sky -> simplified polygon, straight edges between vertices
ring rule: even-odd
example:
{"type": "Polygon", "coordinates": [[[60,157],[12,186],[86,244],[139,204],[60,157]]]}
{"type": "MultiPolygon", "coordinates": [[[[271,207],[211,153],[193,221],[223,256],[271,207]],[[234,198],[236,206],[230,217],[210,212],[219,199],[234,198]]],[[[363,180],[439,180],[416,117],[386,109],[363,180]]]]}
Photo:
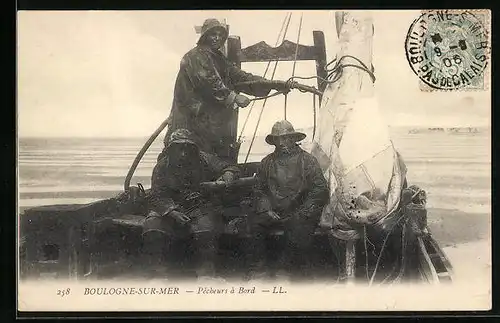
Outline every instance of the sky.
{"type": "MultiPolygon", "coordinates": [[[[211,17],[225,19],[230,26],[230,34],[240,36],[243,48],[263,40],[274,47],[286,11],[220,11],[19,11],[18,17],[18,136],[69,137],[121,137],[150,135],[168,115],[171,107],[174,83],[182,56],[194,46],[198,37],[193,26],[202,24],[204,19],[211,17]]],[[[404,54],[404,40],[412,21],[419,16],[419,11],[373,11],[375,31],[373,49],[373,62],[377,79],[375,88],[381,111],[387,123],[394,126],[482,126],[490,124],[490,91],[420,92],[416,75],[412,72],[404,54]]],[[[303,17],[300,44],[312,45],[312,30],[322,30],[325,34],[328,58],[334,57],[337,50],[336,42],[337,38],[333,11],[294,11],[287,36],[288,40],[296,42],[301,13],[303,17]]],[[[288,119],[298,128],[312,126],[312,95],[293,91],[287,98],[288,119]]],[[[268,99],[257,133],[267,133],[275,121],[283,119],[284,96],[268,99]]],[[[297,63],[295,76],[311,76],[316,74],[314,61],[297,63]]],[[[286,80],[292,73],[292,62],[280,62],[274,79],[286,80]]],[[[256,103],[244,132],[245,136],[252,135],[262,103],[256,103]]],[[[262,76],[266,63],[243,64],[243,69],[262,76]]],[[[240,112],[240,130],[250,108],[240,112]]],[[[302,81],[315,86],[315,81],[302,81]]]]}

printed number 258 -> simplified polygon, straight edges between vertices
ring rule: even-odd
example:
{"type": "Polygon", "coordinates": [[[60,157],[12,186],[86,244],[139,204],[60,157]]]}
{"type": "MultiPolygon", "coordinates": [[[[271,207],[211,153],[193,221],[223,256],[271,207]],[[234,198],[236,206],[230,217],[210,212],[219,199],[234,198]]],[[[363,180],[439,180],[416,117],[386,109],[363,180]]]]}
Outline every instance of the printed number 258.
{"type": "Polygon", "coordinates": [[[68,289],[57,290],[57,295],[62,297],[67,296],[70,294],[70,288],[66,288],[68,289]]]}

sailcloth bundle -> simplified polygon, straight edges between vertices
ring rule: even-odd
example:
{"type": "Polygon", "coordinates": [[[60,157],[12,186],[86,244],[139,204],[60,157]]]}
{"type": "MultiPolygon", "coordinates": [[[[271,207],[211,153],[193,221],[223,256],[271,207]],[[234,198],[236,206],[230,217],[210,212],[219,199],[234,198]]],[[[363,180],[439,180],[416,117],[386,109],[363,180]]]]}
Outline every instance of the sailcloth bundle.
{"type": "MultiPolygon", "coordinates": [[[[324,209],[321,225],[349,231],[353,229],[353,223],[385,225],[383,220],[390,216],[398,206],[406,174],[406,169],[390,138],[387,126],[381,117],[377,100],[374,94],[373,82],[367,72],[360,69],[345,68],[339,81],[328,86],[324,93],[318,117],[318,134],[313,143],[311,152],[318,160],[326,177],[330,184],[331,194],[330,204],[324,209]]],[[[360,59],[367,66],[371,66],[373,27],[371,17],[365,13],[340,12],[336,16],[336,23],[339,37],[340,55],[350,55],[360,59]]]]}

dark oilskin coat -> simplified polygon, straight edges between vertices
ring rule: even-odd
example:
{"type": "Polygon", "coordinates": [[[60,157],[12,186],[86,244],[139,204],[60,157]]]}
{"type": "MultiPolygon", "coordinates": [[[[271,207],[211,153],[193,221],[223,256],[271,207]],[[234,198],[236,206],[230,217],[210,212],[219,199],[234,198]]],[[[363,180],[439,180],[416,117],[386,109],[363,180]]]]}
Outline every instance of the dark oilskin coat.
{"type": "Polygon", "coordinates": [[[329,186],[315,157],[300,148],[297,144],[287,155],[276,151],[263,159],[256,175],[255,196],[255,203],[256,211],[250,219],[250,228],[253,237],[247,245],[247,257],[249,272],[262,270],[264,259],[269,259],[271,268],[284,265],[283,261],[287,262],[286,268],[299,272],[304,271],[308,263],[309,252],[308,248],[311,246],[313,234],[318,224],[323,208],[329,201],[329,186]],[[264,236],[276,229],[284,231],[287,243],[283,253],[269,256],[264,236]],[[281,220],[273,220],[267,215],[267,211],[273,211],[278,214],[281,220]]]}
{"type": "Polygon", "coordinates": [[[236,174],[239,174],[239,169],[214,155],[200,151],[193,144],[192,147],[196,155],[186,160],[186,164],[178,165],[171,163],[175,158],[170,148],[165,149],[168,153],[158,161],[154,168],[152,176],[152,183],[148,198],[149,207],[165,219],[165,226],[164,231],[169,232],[174,228],[178,226],[168,215],[169,212],[176,210],[184,213],[194,220],[190,223],[193,231],[208,231],[212,230],[214,217],[212,207],[208,199],[200,197],[193,201],[189,201],[187,197],[200,192],[200,183],[206,181],[213,181],[225,172],[230,171],[236,174]]]}
{"type": "Polygon", "coordinates": [[[312,221],[318,221],[323,208],[329,202],[329,187],[316,158],[302,149],[297,145],[291,150],[290,154],[285,155],[281,155],[277,152],[272,153],[263,159],[256,175],[257,182],[255,188],[257,214],[270,210],[280,213],[281,218],[295,217],[301,219],[313,218],[312,221]],[[284,176],[288,178],[280,178],[284,176]]]}
{"type": "Polygon", "coordinates": [[[254,85],[235,88],[235,84],[248,81],[263,80],[262,77],[246,73],[232,63],[218,50],[213,50],[206,46],[198,45],[183,56],[174,89],[174,95],[170,117],[169,127],[165,138],[170,138],[171,133],[177,129],[182,128],[188,129],[193,133],[195,141],[200,145],[200,149],[208,153],[213,153],[219,156],[228,156],[232,142],[229,136],[229,125],[232,118],[233,106],[228,99],[234,98],[234,90],[256,96],[263,96],[268,95],[271,89],[269,85],[254,85]]]}

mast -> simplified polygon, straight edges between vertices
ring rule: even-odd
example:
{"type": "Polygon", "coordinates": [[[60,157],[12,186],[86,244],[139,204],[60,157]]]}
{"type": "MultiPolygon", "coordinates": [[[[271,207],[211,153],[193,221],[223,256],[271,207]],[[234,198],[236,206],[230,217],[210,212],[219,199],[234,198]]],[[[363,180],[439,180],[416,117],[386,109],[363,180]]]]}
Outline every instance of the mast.
{"type": "MultiPolygon", "coordinates": [[[[324,92],[319,113],[317,117],[318,131],[318,136],[313,144],[312,153],[316,156],[330,183],[330,187],[333,194],[330,209],[334,210],[338,201],[334,194],[336,186],[343,185],[342,179],[346,170],[344,162],[357,161],[348,157],[347,161],[343,159],[340,153],[341,143],[345,128],[354,110],[360,105],[366,104],[366,100],[374,97],[374,91],[373,80],[368,72],[359,68],[346,67],[340,68],[341,76],[335,83],[328,84],[324,92]]],[[[374,29],[371,13],[362,11],[341,11],[335,13],[335,23],[338,40],[337,62],[341,65],[351,64],[359,66],[365,65],[371,73],[372,67],[372,49],[374,29]]],[[[356,230],[350,230],[337,237],[345,247],[343,255],[344,273],[348,283],[354,283],[356,263],[355,241],[360,237],[356,230]]],[[[323,213],[321,221],[321,226],[332,227],[334,211],[323,213]]]]}
{"type": "MultiPolygon", "coordinates": [[[[373,43],[374,28],[372,16],[369,12],[361,11],[341,11],[335,13],[335,21],[338,37],[339,51],[336,57],[340,58],[345,55],[349,55],[357,58],[363,62],[370,70],[372,67],[373,43]]],[[[366,98],[374,96],[374,88],[373,83],[369,76],[365,71],[355,68],[345,68],[343,72],[343,76],[337,84],[329,85],[340,89],[339,93],[335,93],[338,99],[342,98],[341,101],[347,103],[350,101],[358,99],[362,97],[366,98]]],[[[351,58],[346,58],[343,63],[352,63],[358,65],[360,64],[351,58]]]]}
{"type": "MultiPolygon", "coordinates": [[[[342,77],[336,82],[327,85],[322,96],[320,113],[317,114],[318,134],[316,141],[318,147],[322,149],[327,159],[326,163],[331,162],[332,137],[335,136],[336,146],[339,146],[343,130],[349,119],[352,102],[375,97],[373,81],[367,72],[358,68],[347,67],[342,69],[342,77]],[[335,129],[331,128],[335,124],[335,129]]],[[[362,11],[340,11],[335,13],[335,24],[338,37],[337,42],[339,50],[336,55],[337,62],[342,58],[341,65],[347,64],[360,65],[360,63],[351,57],[359,59],[368,69],[372,71],[372,60],[374,27],[371,13],[362,11]],[[343,58],[347,55],[352,56],[343,58]]]]}
{"type": "MultiPolygon", "coordinates": [[[[373,21],[370,13],[361,11],[352,12],[344,11],[335,13],[335,17],[340,47],[339,58],[345,55],[350,55],[358,58],[367,66],[371,68],[372,64],[373,42],[373,36],[374,30],[373,21]]],[[[345,77],[340,78],[339,90],[342,89],[338,94],[341,98],[342,103],[347,103],[357,98],[372,97],[374,94],[374,89],[372,81],[366,72],[358,69],[350,68],[344,69],[345,77]]],[[[346,272],[349,283],[353,283],[355,274],[356,262],[356,240],[346,240],[346,272]]]]}

